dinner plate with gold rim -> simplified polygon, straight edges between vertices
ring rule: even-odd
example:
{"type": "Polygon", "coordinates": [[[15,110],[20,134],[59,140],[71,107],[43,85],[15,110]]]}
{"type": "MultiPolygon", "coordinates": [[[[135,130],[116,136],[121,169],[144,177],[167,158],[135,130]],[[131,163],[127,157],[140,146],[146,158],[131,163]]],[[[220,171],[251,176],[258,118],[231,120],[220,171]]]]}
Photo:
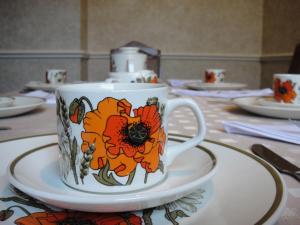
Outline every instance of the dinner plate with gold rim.
{"type": "MultiPolygon", "coordinates": [[[[181,224],[199,224],[199,220],[203,224],[273,224],[278,220],[285,206],[287,195],[284,181],[280,175],[271,165],[252,154],[240,149],[219,143],[206,140],[201,143],[201,147],[196,149],[201,151],[206,149],[212,152],[218,158],[218,170],[212,181],[204,184],[200,188],[200,196],[196,191],[185,197],[181,198],[176,201],[154,208],[126,213],[126,216],[136,215],[143,223],[151,221],[154,224],[174,224],[174,222],[181,224]]],[[[23,139],[18,139],[0,143],[1,154],[5,157],[0,167],[1,176],[5,176],[3,171],[16,156],[24,153],[33,148],[38,148],[43,145],[49,144],[57,141],[56,135],[46,135],[48,136],[31,137],[23,139]]],[[[0,186],[0,197],[5,192],[7,196],[8,179],[1,179],[0,186]]],[[[175,135],[169,135],[175,142],[187,139],[186,137],[175,135]]],[[[41,211],[41,208],[29,207],[32,213],[41,211]]],[[[99,220],[103,215],[99,214],[99,220]]],[[[59,209],[55,209],[56,211],[61,212],[59,209]]],[[[76,219],[79,219],[77,212],[76,219]]]]}
{"type": "Polygon", "coordinates": [[[249,112],[268,117],[282,118],[289,119],[300,119],[300,106],[299,108],[295,107],[285,107],[271,106],[261,105],[258,100],[261,98],[259,97],[241,97],[243,98],[239,98],[233,99],[233,103],[240,107],[241,108],[249,112]]]}
{"type": "Polygon", "coordinates": [[[185,84],[186,87],[190,89],[197,90],[237,90],[246,88],[247,86],[246,84],[238,83],[228,83],[222,82],[218,83],[214,83],[196,82],[192,82],[194,83],[189,83],[185,84]]]}

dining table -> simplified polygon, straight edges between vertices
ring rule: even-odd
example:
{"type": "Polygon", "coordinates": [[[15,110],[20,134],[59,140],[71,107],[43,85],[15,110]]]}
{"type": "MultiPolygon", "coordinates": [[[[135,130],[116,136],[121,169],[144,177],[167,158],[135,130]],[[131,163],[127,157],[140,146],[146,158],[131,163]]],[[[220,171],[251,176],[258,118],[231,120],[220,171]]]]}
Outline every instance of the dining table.
{"type": "MultiPolygon", "coordinates": [[[[23,114],[9,117],[0,118],[0,127],[9,127],[0,131],[1,175],[0,192],[0,224],[64,224],[80,224],[75,221],[80,221],[84,224],[232,224],[264,224],[293,225],[300,224],[300,182],[288,175],[280,173],[266,162],[253,154],[250,147],[254,144],[263,144],[287,160],[300,167],[300,145],[262,137],[245,135],[225,132],[224,122],[232,121],[245,122],[258,125],[263,124],[274,125],[284,123],[288,120],[263,116],[247,112],[235,105],[231,99],[198,96],[181,95],[170,95],[170,98],[191,98],[197,103],[204,114],[207,131],[204,140],[200,145],[211,150],[216,156],[219,167],[210,184],[212,187],[203,187],[202,194],[196,196],[193,203],[185,201],[193,199],[193,196],[184,197],[166,205],[153,208],[135,211],[118,213],[105,213],[97,212],[91,213],[60,209],[47,204],[40,199],[37,199],[10,185],[7,176],[6,169],[9,165],[18,155],[38,146],[45,140],[55,139],[57,122],[56,115],[56,103],[46,103],[34,110],[23,114]],[[39,140],[36,145],[27,142],[39,140]],[[206,195],[205,191],[210,193],[206,195]]],[[[180,107],[173,111],[168,120],[168,131],[169,139],[176,140],[183,140],[195,135],[197,131],[197,122],[192,111],[188,108],[180,107]]],[[[36,164],[44,163],[37,160],[36,164]]],[[[22,95],[20,92],[15,95],[22,95]]]]}

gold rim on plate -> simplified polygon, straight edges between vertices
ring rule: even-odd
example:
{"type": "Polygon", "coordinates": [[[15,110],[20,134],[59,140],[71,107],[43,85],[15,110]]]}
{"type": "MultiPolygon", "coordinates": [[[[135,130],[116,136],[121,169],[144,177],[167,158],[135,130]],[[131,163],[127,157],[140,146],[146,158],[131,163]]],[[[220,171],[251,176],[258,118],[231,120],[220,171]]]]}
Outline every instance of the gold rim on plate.
{"type": "MultiPolygon", "coordinates": [[[[264,167],[271,175],[274,180],[276,188],[276,194],[273,203],[269,209],[255,224],[259,225],[265,223],[275,212],[278,208],[283,199],[284,185],[281,180],[280,176],[278,174],[271,165],[253,154],[239,148],[229,145],[217,141],[209,140],[205,139],[204,141],[210,143],[222,146],[231,149],[240,153],[247,156],[256,161],[264,167]]],[[[27,155],[42,148],[52,146],[58,143],[49,143],[51,144],[44,145],[30,150],[22,154],[15,159],[11,165],[10,169],[13,175],[13,168],[16,164],[18,160],[27,155]]],[[[41,137],[45,136],[56,135],[56,133],[47,133],[49,134],[44,134],[28,136],[9,139],[10,140],[4,140],[0,141],[0,143],[30,138],[37,137],[41,137]]],[[[213,154],[211,154],[209,150],[201,145],[197,146],[197,147],[202,149],[212,157],[214,164],[216,163],[216,159],[213,154]]],[[[178,134],[168,134],[171,136],[175,137],[188,138],[192,137],[184,135],[178,134]]],[[[170,140],[179,141],[181,142],[182,140],[174,138],[169,138],[170,140]]]]}

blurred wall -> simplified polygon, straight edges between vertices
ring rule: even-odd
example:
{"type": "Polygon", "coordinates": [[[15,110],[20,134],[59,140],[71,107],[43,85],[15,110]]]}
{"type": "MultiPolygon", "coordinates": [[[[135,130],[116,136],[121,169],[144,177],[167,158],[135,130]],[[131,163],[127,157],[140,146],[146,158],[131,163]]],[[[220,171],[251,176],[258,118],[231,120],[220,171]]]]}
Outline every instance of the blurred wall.
{"type": "Polygon", "coordinates": [[[262,55],[262,68],[261,83],[262,87],[270,87],[272,83],[272,77],[274,73],[287,73],[289,66],[290,61],[295,47],[300,41],[300,0],[290,0],[286,1],[276,0],[264,0],[263,30],[263,37],[262,44],[263,42],[262,55]]]}
{"type": "MultiPolygon", "coordinates": [[[[264,77],[268,62],[267,54],[284,53],[291,55],[294,40],[284,49],[275,49],[267,45],[273,32],[282,33],[276,30],[276,23],[284,25],[284,16],[276,19],[275,12],[280,15],[279,11],[293,8],[291,2],[299,6],[296,0],[283,1],[277,0],[274,7],[271,0],[187,0],[183,1],[175,0],[66,0],[0,0],[0,92],[22,89],[25,83],[32,80],[43,80],[46,68],[64,68],[68,70],[70,81],[74,80],[85,79],[93,81],[105,79],[109,70],[109,51],[126,43],[133,40],[139,41],[162,51],[161,68],[161,75],[162,79],[175,78],[202,78],[204,69],[210,67],[226,68],[227,72],[226,81],[243,82],[248,83],[250,88],[258,88],[261,81],[261,69],[264,77]],[[261,68],[261,59],[262,54],[265,61],[261,68]],[[282,7],[276,10],[276,3],[282,7]]],[[[277,44],[278,39],[271,39],[272,44],[277,44]]],[[[290,32],[288,27],[285,32],[290,32]]]]}
{"type": "Polygon", "coordinates": [[[81,76],[83,53],[81,35],[82,24],[81,20],[82,14],[81,9],[82,2],[79,0],[41,0],[0,0],[0,92],[4,92],[22,89],[25,84],[32,80],[40,80],[44,81],[46,69],[53,68],[58,68],[67,69],[70,75],[69,80],[79,80],[81,76]]]}
{"type": "Polygon", "coordinates": [[[196,78],[201,79],[206,68],[223,68],[227,70],[226,81],[246,82],[251,87],[258,87],[260,82],[260,69],[259,58],[262,47],[262,14],[263,0],[257,0],[187,0],[183,1],[175,0],[154,0],[150,1],[142,0],[116,0],[112,1],[102,0],[88,0],[87,5],[87,22],[88,26],[87,33],[88,51],[91,57],[88,63],[88,76],[92,80],[104,79],[108,71],[108,58],[106,54],[111,49],[122,45],[134,40],[143,42],[162,51],[161,78],[196,78]]]}

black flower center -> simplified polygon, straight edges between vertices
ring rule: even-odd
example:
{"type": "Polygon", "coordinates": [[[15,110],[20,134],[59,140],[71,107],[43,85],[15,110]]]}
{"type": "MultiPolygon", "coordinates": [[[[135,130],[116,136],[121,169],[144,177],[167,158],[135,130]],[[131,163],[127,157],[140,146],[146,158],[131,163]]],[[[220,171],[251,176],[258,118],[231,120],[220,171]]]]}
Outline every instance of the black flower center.
{"type": "Polygon", "coordinates": [[[149,128],[143,123],[135,123],[129,125],[126,130],[126,137],[127,135],[126,141],[132,145],[136,147],[144,144],[145,142],[149,137],[149,128]]]}
{"type": "Polygon", "coordinates": [[[79,225],[77,224],[84,225],[95,225],[96,223],[87,219],[75,217],[73,218],[68,218],[62,221],[58,221],[57,224],[62,225],[79,225]]]}
{"type": "Polygon", "coordinates": [[[285,87],[281,86],[282,87],[279,87],[278,91],[280,92],[278,93],[285,94],[287,93],[287,89],[285,87]]]}

